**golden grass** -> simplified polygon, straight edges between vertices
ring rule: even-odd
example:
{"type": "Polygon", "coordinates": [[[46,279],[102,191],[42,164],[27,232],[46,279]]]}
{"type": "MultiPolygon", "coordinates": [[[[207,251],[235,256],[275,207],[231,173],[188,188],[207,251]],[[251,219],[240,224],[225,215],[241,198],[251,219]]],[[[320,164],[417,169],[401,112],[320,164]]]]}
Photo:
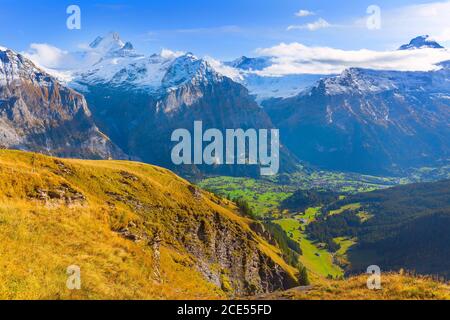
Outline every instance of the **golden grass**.
{"type": "Polygon", "coordinates": [[[60,208],[44,209],[23,204],[9,204],[3,202],[0,207],[0,299],[7,299],[155,299],[176,299],[189,297],[202,299],[224,297],[222,293],[206,281],[195,269],[176,263],[174,257],[180,257],[172,250],[163,248],[161,254],[161,269],[163,273],[161,282],[153,275],[154,267],[150,250],[146,245],[127,241],[111,231],[107,222],[99,214],[88,209],[72,209],[64,210],[60,208]],[[69,291],[66,286],[67,277],[66,270],[69,265],[77,265],[81,267],[82,291],[69,291]]]}
{"type": "Polygon", "coordinates": [[[429,277],[405,275],[393,273],[388,274],[383,274],[381,278],[381,290],[368,290],[367,285],[368,275],[362,275],[353,277],[343,280],[323,280],[315,284],[312,288],[307,290],[293,289],[283,292],[274,293],[260,298],[267,299],[315,300],[450,300],[450,285],[436,281],[429,277]]]}
{"type": "MultiPolygon", "coordinates": [[[[226,269],[221,272],[227,286],[220,288],[208,282],[195,266],[196,257],[189,253],[180,240],[203,219],[219,214],[223,223],[234,235],[246,238],[251,237],[251,243],[294,278],[297,271],[281,259],[279,249],[269,244],[250,230],[250,225],[253,221],[236,214],[235,204],[203,191],[194,192],[191,185],[168,170],[140,163],[113,161],[62,160],[31,153],[0,150],[0,299],[219,299],[231,296],[226,269]],[[148,241],[131,241],[118,234],[124,228],[128,228],[137,235],[149,240],[157,234],[164,238],[158,259],[148,241]],[[78,265],[81,269],[81,291],[66,289],[67,266],[78,265]]],[[[382,291],[369,291],[366,286],[366,275],[340,281],[326,280],[312,276],[314,285],[309,291],[302,291],[294,289],[265,296],[269,298],[310,299],[450,299],[449,286],[426,278],[391,274],[382,276],[382,291]]]]}
{"type": "Polygon", "coordinates": [[[184,236],[190,224],[196,223],[204,217],[219,213],[236,231],[244,236],[251,233],[261,250],[294,276],[295,270],[282,261],[277,250],[252,232],[249,227],[250,220],[235,214],[235,205],[203,191],[195,198],[189,183],[166,169],[134,162],[106,161],[61,160],[37,154],[0,150],[0,299],[218,299],[227,297],[224,291],[207,281],[193,264],[195,258],[181,245],[179,239],[184,236]],[[165,240],[161,247],[159,264],[155,264],[153,251],[146,241],[136,242],[125,239],[117,232],[124,228],[131,228],[133,232],[147,239],[160,235],[165,240]],[[71,264],[81,267],[82,289],[73,291],[66,289],[67,269],[71,264]]]}

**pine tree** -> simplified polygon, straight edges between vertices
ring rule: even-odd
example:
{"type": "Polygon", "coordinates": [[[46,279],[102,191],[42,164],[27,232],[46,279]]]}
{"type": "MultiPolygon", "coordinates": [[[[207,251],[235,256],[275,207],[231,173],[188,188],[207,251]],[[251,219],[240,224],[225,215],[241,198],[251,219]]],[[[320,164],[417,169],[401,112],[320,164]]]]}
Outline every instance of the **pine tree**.
{"type": "Polygon", "coordinates": [[[308,273],[306,267],[303,266],[299,268],[300,273],[299,271],[298,281],[301,286],[309,286],[310,284],[308,273]]]}

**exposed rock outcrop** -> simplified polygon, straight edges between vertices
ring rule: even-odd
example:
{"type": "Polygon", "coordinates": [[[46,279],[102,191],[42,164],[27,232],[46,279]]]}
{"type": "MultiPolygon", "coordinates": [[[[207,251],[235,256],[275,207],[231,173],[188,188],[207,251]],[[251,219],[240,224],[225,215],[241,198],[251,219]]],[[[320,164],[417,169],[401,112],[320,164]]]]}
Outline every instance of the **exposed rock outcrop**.
{"type": "Polygon", "coordinates": [[[0,144],[6,148],[34,151],[55,156],[101,159],[116,158],[125,159],[126,155],[99,130],[92,119],[91,113],[83,96],[59,83],[56,79],[37,67],[30,61],[21,55],[9,50],[0,49],[0,144]]]}

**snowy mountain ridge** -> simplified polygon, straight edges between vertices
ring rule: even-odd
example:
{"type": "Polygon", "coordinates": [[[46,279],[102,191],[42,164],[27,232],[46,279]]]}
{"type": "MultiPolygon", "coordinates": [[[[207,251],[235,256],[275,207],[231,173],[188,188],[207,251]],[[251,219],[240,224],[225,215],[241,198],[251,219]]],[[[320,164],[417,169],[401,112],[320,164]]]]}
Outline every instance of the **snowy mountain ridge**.
{"type": "Polygon", "coordinates": [[[223,72],[227,76],[246,87],[251,94],[255,96],[257,101],[261,103],[264,100],[272,98],[285,98],[292,97],[311,86],[324,77],[330,75],[310,74],[291,74],[280,76],[272,76],[264,74],[263,71],[274,64],[274,58],[268,56],[252,58],[243,56],[235,60],[221,63],[218,66],[214,65],[219,72],[223,72]]]}
{"type": "MultiPolygon", "coordinates": [[[[86,92],[89,86],[101,84],[117,87],[125,87],[131,90],[143,90],[155,93],[164,93],[190,81],[197,84],[201,82],[221,81],[225,76],[247,88],[259,103],[270,98],[286,98],[295,96],[315,85],[319,80],[337,77],[342,78],[338,73],[332,74],[318,74],[290,73],[282,75],[272,74],[266,71],[276,66],[279,61],[278,57],[266,56],[252,58],[243,56],[232,61],[224,62],[207,57],[199,58],[190,53],[178,52],[163,49],[160,54],[145,55],[136,51],[132,43],[123,41],[118,33],[112,32],[106,35],[98,37],[83,51],[71,54],[71,61],[77,61],[75,68],[69,66],[67,70],[46,70],[79,91],[86,92]]],[[[446,51],[442,47],[428,36],[422,36],[414,39],[407,45],[402,46],[398,54],[403,50],[406,57],[408,50],[415,50],[422,59],[427,56],[429,50],[446,51]]],[[[334,78],[328,84],[338,90],[334,78]]],[[[378,70],[380,75],[386,75],[383,70],[378,70]]],[[[375,91],[375,86],[367,84],[370,88],[375,91]]],[[[353,72],[350,67],[345,73],[353,72]]]]}
{"type": "Polygon", "coordinates": [[[30,81],[35,85],[46,87],[50,86],[52,82],[52,79],[29,60],[11,50],[4,47],[0,47],[0,85],[5,85],[9,84],[26,79],[30,81]]]}
{"type": "Polygon", "coordinates": [[[118,33],[112,32],[106,35],[97,37],[84,51],[70,53],[71,64],[65,69],[59,70],[43,68],[48,72],[78,91],[86,92],[89,85],[96,85],[101,84],[116,87],[126,87],[132,90],[143,90],[155,93],[163,93],[174,89],[190,81],[196,84],[201,82],[222,81],[225,76],[244,86],[254,95],[259,102],[272,97],[291,97],[312,85],[326,75],[299,75],[273,76],[260,75],[259,72],[273,64],[272,57],[249,58],[244,56],[231,62],[222,62],[210,59],[199,58],[191,53],[175,52],[165,49],[158,54],[145,55],[136,51],[132,43],[123,41],[118,33]]]}
{"type": "Polygon", "coordinates": [[[352,68],[345,70],[342,74],[332,77],[327,78],[322,80],[323,85],[327,94],[332,95],[356,93],[370,93],[374,94],[386,91],[399,90],[403,92],[427,92],[431,94],[435,92],[450,91],[450,61],[440,63],[440,70],[425,72],[384,71],[356,68],[352,68]]]}
{"type": "Polygon", "coordinates": [[[436,49],[444,49],[444,47],[442,46],[433,39],[428,35],[422,35],[424,36],[419,36],[411,40],[409,44],[402,45],[399,49],[400,50],[413,50],[429,48],[436,49]]]}
{"type": "Polygon", "coordinates": [[[103,84],[113,86],[128,87],[132,90],[147,90],[151,92],[169,91],[177,87],[190,81],[194,84],[203,81],[221,81],[224,77],[217,72],[204,60],[198,58],[190,53],[176,53],[168,50],[164,50],[159,54],[155,54],[148,56],[137,53],[130,42],[123,42],[118,34],[112,33],[104,37],[98,37],[89,45],[95,54],[99,56],[99,60],[89,67],[74,71],[72,81],[72,85],[82,89],[84,85],[103,84]]]}

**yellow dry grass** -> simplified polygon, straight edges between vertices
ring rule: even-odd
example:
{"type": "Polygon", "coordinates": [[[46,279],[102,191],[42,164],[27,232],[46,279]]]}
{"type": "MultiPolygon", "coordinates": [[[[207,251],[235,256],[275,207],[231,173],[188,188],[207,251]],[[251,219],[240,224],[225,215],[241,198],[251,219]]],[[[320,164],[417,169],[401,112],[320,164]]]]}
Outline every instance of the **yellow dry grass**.
{"type": "MultiPolygon", "coordinates": [[[[193,197],[189,183],[165,169],[139,163],[114,161],[61,160],[37,154],[0,150],[0,299],[212,299],[227,298],[223,291],[206,280],[193,265],[193,257],[187,253],[177,240],[184,230],[177,230],[173,219],[183,219],[194,216],[198,219],[213,212],[219,212],[222,216],[249,232],[250,221],[234,213],[235,208],[232,203],[222,202],[209,193],[201,192],[200,200],[193,197]],[[146,236],[153,237],[152,232],[161,234],[165,240],[161,249],[159,265],[155,265],[153,250],[145,241],[136,242],[125,239],[116,231],[131,225],[136,226],[136,231],[145,230],[146,236]],[[70,290],[66,287],[67,267],[75,264],[81,268],[81,290],[70,290]]],[[[295,270],[282,261],[276,248],[270,246],[254,234],[266,254],[294,274],[295,270]]]]}
{"type": "Polygon", "coordinates": [[[408,275],[393,273],[383,274],[381,278],[381,290],[372,290],[368,289],[367,284],[368,275],[355,276],[344,280],[322,280],[309,289],[293,289],[283,292],[274,293],[263,297],[265,299],[280,299],[303,300],[450,300],[450,285],[436,281],[429,277],[408,275]]]}

